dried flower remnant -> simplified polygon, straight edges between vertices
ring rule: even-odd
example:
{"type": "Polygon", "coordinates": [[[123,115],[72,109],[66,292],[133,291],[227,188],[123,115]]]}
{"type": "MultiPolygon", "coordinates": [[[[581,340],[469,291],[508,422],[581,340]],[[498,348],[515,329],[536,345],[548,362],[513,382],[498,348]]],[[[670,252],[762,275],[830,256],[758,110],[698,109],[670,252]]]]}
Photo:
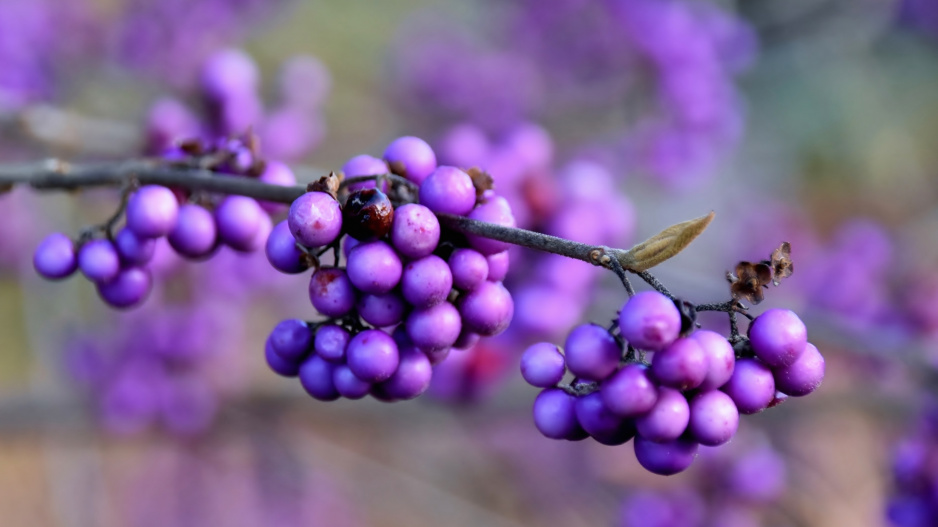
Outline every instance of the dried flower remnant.
{"type": "Polygon", "coordinates": [[[744,261],[737,264],[736,268],[734,273],[727,273],[727,279],[729,280],[732,297],[737,300],[744,298],[754,304],[759,304],[764,298],[763,288],[767,288],[772,279],[772,269],[767,263],[753,263],[744,261]]]}
{"type": "Polygon", "coordinates": [[[773,284],[778,286],[781,280],[792,275],[793,271],[793,263],[791,259],[791,247],[789,242],[784,242],[772,252],[770,264],[774,273],[773,284]]]}

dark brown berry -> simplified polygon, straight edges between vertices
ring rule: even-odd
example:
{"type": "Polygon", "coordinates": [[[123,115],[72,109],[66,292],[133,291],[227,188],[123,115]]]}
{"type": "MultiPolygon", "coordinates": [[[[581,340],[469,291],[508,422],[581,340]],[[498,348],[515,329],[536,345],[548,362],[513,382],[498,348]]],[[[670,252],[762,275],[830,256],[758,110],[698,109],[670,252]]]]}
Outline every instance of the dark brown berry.
{"type": "Polygon", "coordinates": [[[394,211],[393,206],[386,194],[376,188],[367,188],[350,193],[348,198],[343,208],[343,228],[348,235],[360,241],[372,241],[383,237],[390,232],[394,211]]]}

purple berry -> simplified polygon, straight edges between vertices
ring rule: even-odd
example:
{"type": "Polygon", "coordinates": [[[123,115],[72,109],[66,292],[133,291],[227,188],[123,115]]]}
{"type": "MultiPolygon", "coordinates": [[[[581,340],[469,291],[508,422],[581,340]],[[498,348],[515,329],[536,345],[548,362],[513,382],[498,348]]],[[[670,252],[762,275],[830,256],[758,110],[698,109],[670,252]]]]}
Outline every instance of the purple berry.
{"type": "Polygon", "coordinates": [[[360,399],[366,396],[371,389],[371,384],[356,377],[349,367],[345,364],[337,364],[333,370],[333,382],[336,389],[341,396],[351,399],[360,399]]]}
{"type": "Polygon", "coordinates": [[[393,375],[399,365],[400,357],[397,345],[389,335],[379,330],[364,330],[353,337],[348,344],[346,351],[348,365],[357,378],[372,383],[384,381],[393,375]]]}
{"type": "Polygon", "coordinates": [[[343,316],[354,308],[355,298],[354,289],[345,271],[337,268],[323,268],[312,275],[309,287],[309,293],[312,305],[322,315],[335,318],[343,316]]]}
{"type": "Polygon", "coordinates": [[[689,423],[689,405],[683,394],[677,390],[661,386],[658,391],[658,398],[655,404],[649,412],[636,418],[636,427],[640,436],[651,441],[661,442],[674,440],[683,434],[689,423]]]}
{"type": "Polygon", "coordinates": [[[299,380],[304,389],[314,398],[321,401],[332,401],[338,399],[340,395],[333,381],[333,377],[335,365],[316,355],[312,355],[301,364],[298,371],[299,380]]]}
{"type": "Polygon", "coordinates": [[[305,322],[297,319],[288,319],[282,321],[275,326],[268,337],[275,352],[286,360],[293,362],[300,362],[307,354],[313,341],[313,335],[308,326],[305,322]]]}
{"type": "Polygon", "coordinates": [[[721,335],[712,331],[704,330],[697,330],[691,336],[703,349],[707,365],[707,372],[702,383],[697,387],[701,391],[705,391],[718,389],[730,379],[734,370],[736,360],[734,351],[728,340],[721,335]]]}
{"type": "Polygon", "coordinates": [[[781,309],[770,309],[759,316],[751,323],[748,333],[753,350],[758,358],[770,367],[775,368],[787,366],[795,362],[804,350],[807,342],[807,334],[805,325],[795,313],[789,310],[781,309]]]}
{"type": "Polygon", "coordinates": [[[576,398],[575,411],[578,422],[583,429],[599,443],[612,446],[624,444],[635,436],[635,427],[632,421],[614,414],[607,409],[599,392],[594,392],[587,395],[576,398]]]}
{"type": "Polygon", "coordinates": [[[38,246],[33,257],[33,264],[36,271],[45,278],[52,280],[62,279],[74,273],[78,266],[78,262],[74,244],[71,239],[61,233],[51,233],[38,246]]]}
{"type": "Polygon", "coordinates": [[[489,272],[487,278],[490,281],[502,281],[507,275],[509,268],[510,260],[509,251],[504,251],[502,252],[490,255],[487,258],[489,272]]]}
{"type": "Polygon", "coordinates": [[[660,475],[671,475],[679,473],[686,469],[693,463],[700,445],[690,439],[680,438],[666,442],[654,442],[638,435],[634,442],[636,458],[643,467],[650,472],[660,475]]]}
{"type": "Polygon", "coordinates": [[[422,205],[416,204],[406,204],[396,209],[392,224],[390,236],[391,242],[400,254],[407,258],[415,259],[430,255],[437,247],[441,234],[439,221],[430,209],[422,205]]]}
{"type": "MultiPolygon", "coordinates": [[[[263,227],[262,217],[268,217],[255,199],[243,196],[228,196],[221,201],[215,211],[215,218],[219,239],[233,249],[244,252],[250,252],[257,249],[257,238],[263,227]]],[[[267,241],[265,236],[263,241],[267,241]]]]}
{"type": "Polygon", "coordinates": [[[600,392],[606,407],[611,411],[623,417],[635,417],[645,414],[654,407],[658,397],[657,385],[653,381],[646,366],[638,364],[628,364],[603,382],[600,392]]]}
{"type": "Polygon", "coordinates": [[[565,361],[557,346],[546,342],[540,342],[532,345],[526,349],[521,359],[521,373],[526,382],[535,387],[546,388],[554,386],[561,381],[565,371],[565,361]]]}
{"type": "MultiPolygon", "coordinates": [[[[342,166],[342,171],[346,178],[350,178],[360,176],[372,176],[390,173],[388,167],[384,160],[363,154],[351,158],[342,166]]],[[[375,180],[367,180],[348,185],[347,189],[351,192],[364,189],[377,187],[375,180]]],[[[387,185],[382,185],[382,191],[387,191],[387,185]]]]}
{"type": "Polygon", "coordinates": [[[355,191],[351,193],[342,209],[343,213],[342,224],[345,231],[349,236],[361,241],[373,241],[381,238],[390,232],[394,215],[394,209],[387,195],[377,188],[368,188],[355,191]]]}
{"type": "Polygon", "coordinates": [[[333,362],[340,363],[345,361],[345,354],[347,345],[351,337],[348,331],[340,326],[332,324],[328,324],[319,327],[315,334],[313,346],[315,353],[327,360],[333,362]]]}
{"type": "Polygon", "coordinates": [[[636,348],[644,350],[657,351],[662,350],[678,338],[681,327],[681,318],[678,309],[670,299],[662,294],[655,291],[648,291],[638,293],[629,299],[622,308],[619,315],[619,324],[621,335],[630,344],[636,348]]]}
{"type": "Polygon", "coordinates": [[[569,333],[564,346],[567,366],[572,373],[579,378],[592,381],[601,381],[613,373],[617,368],[622,355],[621,349],[612,335],[604,328],[595,324],[585,324],[575,328],[569,333]]]}
{"type": "Polygon", "coordinates": [[[754,358],[743,358],[737,360],[733,374],[730,379],[721,389],[733,399],[741,414],[753,414],[764,410],[774,400],[776,390],[772,372],[764,363],[754,358]]]}
{"type": "Polygon", "coordinates": [[[477,251],[465,248],[460,248],[453,251],[449,258],[448,262],[451,272],[453,280],[453,285],[458,289],[465,291],[470,291],[478,286],[488,278],[489,274],[489,266],[487,258],[477,251]]]}
{"type": "Polygon", "coordinates": [[[426,352],[438,351],[452,346],[459,336],[462,326],[459,312],[451,303],[444,302],[431,307],[414,310],[407,318],[405,322],[407,334],[415,345],[426,352]]]}
{"type": "Polygon", "coordinates": [[[453,279],[450,268],[442,258],[431,254],[431,255],[409,262],[404,267],[401,279],[401,290],[405,300],[412,305],[418,308],[424,308],[431,307],[446,300],[452,288],[453,279]]]}
{"type": "Polygon", "coordinates": [[[275,352],[269,337],[265,344],[264,352],[266,361],[271,370],[281,376],[288,377],[294,377],[298,375],[300,365],[299,362],[289,361],[285,359],[275,352]]]}
{"type": "Polygon", "coordinates": [[[107,282],[115,278],[120,271],[120,259],[115,246],[110,240],[99,239],[86,242],[78,252],[78,267],[87,278],[94,282],[107,282]]]}
{"type": "Polygon", "coordinates": [[[200,85],[206,96],[215,100],[222,100],[232,98],[244,93],[254,93],[259,85],[259,73],[257,65],[251,57],[243,51],[236,49],[225,49],[216,52],[209,57],[203,65],[200,76],[200,85]]]}
{"type": "Polygon", "coordinates": [[[180,207],[176,224],[167,237],[169,243],[177,253],[185,257],[194,259],[203,258],[211,254],[218,246],[218,232],[215,219],[211,212],[196,204],[186,204],[180,207]]]}
{"type": "Polygon", "coordinates": [[[385,151],[383,157],[393,173],[402,176],[419,185],[437,168],[436,157],[431,147],[424,140],[411,136],[403,136],[391,142],[385,151]]]}
{"type": "Polygon", "coordinates": [[[291,205],[287,219],[290,231],[301,244],[307,247],[318,247],[330,244],[339,236],[342,230],[342,210],[338,202],[330,195],[323,192],[307,192],[295,200],[291,205]]]}
{"type": "Polygon", "coordinates": [[[142,238],[153,238],[167,235],[172,230],[176,223],[179,207],[177,199],[173,192],[165,187],[154,185],[148,185],[141,188],[131,196],[127,204],[126,213],[126,227],[142,238]]]}
{"type": "Polygon", "coordinates": [[[398,400],[405,400],[412,399],[422,394],[429,388],[432,376],[432,368],[431,363],[426,354],[415,346],[400,348],[400,364],[392,376],[382,383],[381,389],[387,395],[398,400]]]}
{"type": "MultiPolygon", "coordinates": [[[[267,184],[274,185],[287,186],[287,187],[296,185],[296,178],[292,170],[285,164],[281,162],[272,160],[268,160],[265,164],[264,171],[258,176],[258,180],[267,184]]],[[[269,213],[274,213],[282,210],[287,207],[282,203],[266,201],[260,201],[262,208],[269,213]]]]}
{"type": "Polygon", "coordinates": [[[286,219],[277,224],[270,233],[265,246],[265,251],[268,261],[274,268],[283,273],[292,274],[300,273],[309,268],[304,253],[297,248],[295,239],[290,231],[286,219]]]}
{"type": "Polygon", "coordinates": [[[376,241],[358,244],[350,251],[346,267],[349,279],[354,286],[362,292],[374,294],[382,294],[391,291],[400,281],[403,268],[400,258],[391,246],[383,241],[376,241]]]}
{"type": "Polygon", "coordinates": [[[690,402],[690,417],[688,429],[694,440],[706,446],[717,446],[725,443],[731,439],[737,431],[739,420],[739,412],[733,400],[724,392],[713,390],[700,393],[693,397],[690,402]]]}
{"type": "Polygon", "coordinates": [[[385,327],[392,326],[400,322],[403,318],[407,307],[404,300],[398,292],[392,291],[387,293],[376,295],[368,294],[364,294],[360,296],[356,304],[358,314],[368,323],[376,327],[385,327]]]}
{"type": "Polygon", "coordinates": [[[795,362],[785,367],[774,369],[773,373],[776,389],[790,396],[804,396],[814,391],[822,383],[825,372],[825,360],[813,344],[808,343],[802,353],[795,362]]]}
{"type": "MultiPolygon", "coordinates": [[[[508,202],[502,196],[493,196],[486,202],[473,209],[467,216],[471,219],[496,224],[508,227],[516,227],[516,222],[508,202]]],[[[467,235],[470,246],[486,256],[506,251],[511,246],[507,243],[475,235],[467,235]]]]}
{"type": "Polygon", "coordinates": [[[486,282],[475,289],[461,296],[458,301],[459,311],[463,318],[463,322],[468,329],[483,336],[494,336],[505,330],[512,320],[514,305],[510,294],[501,283],[486,282]]]}
{"type": "Polygon", "coordinates": [[[110,281],[97,283],[97,290],[100,297],[110,306],[118,308],[129,308],[140,304],[147,298],[152,286],[151,272],[145,268],[131,267],[122,270],[110,281]]]}
{"type": "Polygon", "coordinates": [[[452,348],[460,350],[468,350],[478,343],[481,338],[481,336],[464,328],[461,331],[459,336],[453,345],[452,348]]]}
{"type": "Polygon", "coordinates": [[[553,439],[567,439],[571,440],[582,439],[587,436],[586,432],[582,429],[577,420],[575,408],[575,397],[568,394],[558,388],[549,388],[540,392],[533,404],[533,414],[535,426],[546,437],[553,439]]]}
{"type": "Polygon", "coordinates": [[[699,386],[707,375],[707,362],[705,353],[696,340],[688,338],[679,338],[662,350],[655,353],[652,362],[651,370],[655,378],[660,384],[680,390],[687,390],[699,386]]]}
{"type": "Polygon", "coordinates": [[[152,238],[141,238],[132,231],[126,228],[119,231],[113,240],[121,260],[125,265],[136,266],[144,265],[150,261],[154,254],[156,246],[156,240],[152,238]]]}
{"type": "Polygon", "coordinates": [[[459,215],[466,215],[472,210],[476,202],[476,191],[471,178],[467,173],[457,168],[448,166],[440,166],[435,170],[420,184],[419,193],[420,203],[435,212],[459,215]]]}

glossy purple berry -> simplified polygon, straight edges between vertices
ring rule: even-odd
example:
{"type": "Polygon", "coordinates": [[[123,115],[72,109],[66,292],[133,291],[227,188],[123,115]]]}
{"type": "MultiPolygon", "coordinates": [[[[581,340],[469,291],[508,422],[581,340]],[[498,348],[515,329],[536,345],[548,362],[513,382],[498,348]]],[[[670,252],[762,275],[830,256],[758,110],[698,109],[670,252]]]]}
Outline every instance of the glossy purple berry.
{"type": "Polygon", "coordinates": [[[790,396],[804,396],[814,391],[822,383],[825,373],[825,362],[824,358],[813,344],[807,343],[805,349],[795,362],[787,366],[774,369],[773,373],[776,389],[790,396]]]}
{"type": "Polygon", "coordinates": [[[633,422],[629,419],[624,418],[609,411],[606,407],[599,392],[595,392],[576,398],[575,409],[577,420],[581,427],[599,443],[612,446],[623,444],[634,437],[636,430],[633,422]]]}
{"type": "Polygon", "coordinates": [[[152,287],[152,279],[149,269],[138,267],[130,267],[122,270],[110,281],[97,283],[97,290],[100,297],[110,306],[118,308],[129,308],[141,304],[147,297],[152,287]]]}
{"type": "Polygon", "coordinates": [[[775,397],[776,389],[772,371],[762,362],[754,358],[743,358],[736,361],[734,372],[730,379],[721,389],[732,398],[741,414],[753,414],[761,411],[768,407],[775,397]]]}
{"type": "Polygon", "coordinates": [[[489,266],[487,258],[479,252],[472,249],[464,248],[458,248],[451,253],[448,262],[452,275],[454,287],[464,291],[470,291],[474,289],[484,282],[489,277],[489,266]]]}
{"type": "Polygon", "coordinates": [[[392,326],[400,322],[406,313],[407,307],[404,300],[397,291],[392,291],[387,293],[375,295],[369,294],[364,294],[360,295],[356,303],[356,307],[359,315],[366,322],[376,327],[385,327],[392,326]]]}
{"type": "Polygon", "coordinates": [[[507,329],[513,317],[514,307],[512,297],[506,288],[500,283],[484,282],[482,285],[460,297],[458,302],[459,312],[462,316],[464,325],[470,330],[483,336],[494,336],[507,329]]]}
{"type": "Polygon", "coordinates": [[[265,253],[269,262],[274,268],[283,273],[292,274],[300,273],[309,268],[308,261],[303,252],[297,248],[296,241],[289,229],[287,221],[283,220],[275,226],[268,237],[265,247],[265,253]]]}
{"type": "Polygon", "coordinates": [[[446,301],[454,283],[450,268],[442,258],[432,254],[422,258],[408,262],[404,267],[401,279],[401,291],[405,300],[412,305],[418,308],[427,308],[446,301]]]}
{"type": "Polygon", "coordinates": [[[585,438],[587,434],[578,423],[575,408],[576,398],[557,388],[549,388],[542,391],[535,400],[533,406],[533,414],[535,426],[545,437],[553,439],[568,439],[573,440],[585,438]]]}
{"type": "Polygon", "coordinates": [[[648,367],[638,364],[628,364],[603,382],[601,392],[606,407],[611,411],[623,417],[636,417],[647,413],[656,403],[658,396],[657,384],[652,380],[648,367]]]}
{"type": "Polygon", "coordinates": [[[775,368],[787,366],[795,362],[804,350],[807,342],[807,331],[805,325],[794,312],[784,309],[771,309],[758,316],[750,325],[748,333],[752,348],[757,357],[770,367],[775,368]]]}
{"type": "Polygon", "coordinates": [[[332,324],[327,324],[319,327],[316,331],[313,343],[314,352],[325,359],[333,362],[340,363],[345,361],[345,353],[347,345],[351,338],[350,334],[347,330],[340,326],[332,324]]]}
{"type": "Polygon", "coordinates": [[[361,241],[372,241],[382,238],[390,232],[394,215],[394,209],[387,195],[377,188],[366,188],[351,193],[342,209],[342,224],[345,231],[349,236],[361,241]]]}
{"type": "Polygon", "coordinates": [[[129,229],[123,228],[115,235],[114,240],[115,245],[122,263],[129,266],[139,266],[148,263],[152,258],[155,252],[156,244],[156,240],[152,238],[141,238],[129,229]]]}
{"type": "Polygon", "coordinates": [[[355,376],[349,367],[345,364],[337,364],[333,370],[333,384],[341,396],[351,399],[360,399],[369,394],[372,384],[362,380],[355,376]]]}
{"type": "Polygon", "coordinates": [[[579,378],[592,381],[600,381],[612,374],[617,368],[622,355],[622,351],[613,336],[604,328],[595,324],[586,324],[575,327],[567,336],[564,347],[567,366],[572,373],[579,378]]]}
{"type": "MultiPolygon", "coordinates": [[[[233,249],[243,252],[250,252],[258,249],[258,238],[264,227],[262,218],[267,218],[267,215],[255,199],[243,196],[226,196],[215,210],[215,218],[219,239],[233,249]]],[[[266,234],[261,241],[266,243],[266,234]]]]}
{"type": "Polygon", "coordinates": [[[717,446],[727,442],[734,436],[737,430],[739,421],[739,412],[734,402],[726,393],[716,390],[712,390],[696,394],[690,401],[690,417],[688,429],[694,440],[706,446],[717,446]]]}
{"type": "Polygon", "coordinates": [[[509,251],[505,251],[487,256],[487,259],[489,271],[487,278],[490,281],[502,281],[508,274],[510,263],[509,251]]]}
{"type": "Polygon", "coordinates": [[[383,157],[393,173],[402,176],[419,185],[437,168],[436,157],[431,147],[426,142],[419,138],[411,136],[403,136],[392,141],[385,151],[383,157]]]}
{"type": "Polygon", "coordinates": [[[565,372],[565,360],[556,345],[544,342],[531,345],[527,348],[522,356],[520,365],[522,376],[528,384],[536,387],[545,388],[557,385],[561,380],[565,372]]]}
{"type": "Polygon", "coordinates": [[[308,353],[313,341],[313,335],[307,324],[303,321],[296,319],[287,319],[278,323],[273,329],[268,337],[275,352],[285,359],[292,362],[300,362],[308,353]]]}
{"type": "Polygon", "coordinates": [[[324,316],[337,318],[346,315],[355,305],[355,291],[345,271],[337,268],[323,268],[312,275],[309,287],[309,294],[313,307],[324,316]]]}
{"type": "Polygon", "coordinates": [[[698,387],[699,391],[715,390],[725,384],[730,378],[734,370],[736,360],[734,351],[728,340],[716,332],[705,330],[697,330],[691,336],[703,349],[707,365],[707,372],[702,383],[698,387]]]}
{"type": "Polygon", "coordinates": [[[298,374],[300,365],[299,362],[286,360],[274,351],[272,344],[269,338],[266,342],[264,351],[265,355],[265,359],[270,369],[281,376],[288,377],[294,377],[298,374]]]}
{"type": "Polygon", "coordinates": [[[334,383],[333,377],[335,365],[316,355],[312,355],[300,364],[298,372],[299,379],[301,384],[308,394],[315,399],[322,401],[332,401],[337,399],[341,396],[334,383]]]}
{"type": "Polygon", "coordinates": [[[153,238],[167,235],[175,226],[179,207],[177,199],[173,192],[165,187],[154,185],[148,185],[142,187],[129,198],[126,209],[126,227],[142,238],[153,238]]]}
{"type": "MultiPolygon", "coordinates": [[[[375,176],[390,173],[387,164],[384,160],[363,154],[351,158],[342,166],[342,171],[346,178],[351,178],[359,176],[375,176]]],[[[363,189],[376,187],[376,180],[367,180],[354,183],[348,185],[348,190],[352,192],[363,189]]],[[[380,188],[384,191],[388,190],[386,184],[380,188]]]]}
{"type": "Polygon", "coordinates": [[[658,391],[658,397],[654,406],[646,413],[636,418],[635,422],[639,435],[643,438],[658,442],[670,441],[676,439],[683,434],[687,427],[689,420],[689,405],[683,394],[677,390],[661,386],[658,391]]]}
{"type": "Polygon", "coordinates": [[[58,280],[69,276],[74,273],[78,266],[78,261],[74,244],[71,239],[61,233],[51,233],[38,246],[33,257],[33,265],[38,274],[50,280],[58,280]]]}
{"type": "Polygon", "coordinates": [[[400,258],[391,246],[383,241],[375,241],[356,245],[349,254],[346,268],[350,282],[360,291],[373,294],[384,294],[396,287],[400,281],[403,269],[400,258]]]}
{"type": "Polygon", "coordinates": [[[400,349],[400,362],[397,369],[392,376],[382,383],[381,389],[389,396],[397,400],[406,400],[415,398],[422,394],[429,388],[432,377],[432,365],[426,354],[416,347],[406,347],[400,349]]]}
{"type": "Polygon", "coordinates": [[[406,258],[415,259],[430,255],[437,247],[441,233],[439,221],[432,211],[423,205],[415,204],[406,204],[396,209],[393,220],[390,235],[391,243],[398,252],[406,258]]]}
{"type": "Polygon", "coordinates": [[[428,308],[416,309],[409,314],[405,322],[407,334],[415,345],[426,352],[438,351],[451,347],[456,341],[460,334],[462,327],[459,311],[450,303],[444,302],[428,308]]]}
{"type": "Polygon", "coordinates": [[[630,344],[636,348],[644,350],[657,351],[664,349],[678,338],[681,327],[681,318],[678,309],[669,298],[656,291],[647,291],[638,293],[629,299],[622,308],[619,315],[619,324],[621,335],[630,344]]]}
{"type": "Polygon", "coordinates": [[[342,230],[342,211],[338,201],[330,195],[323,192],[307,192],[295,200],[291,205],[287,219],[290,230],[296,240],[306,247],[320,247],[333,242],[340,234],[342,230]]]}
{"type": "Polygon", "coordinates": [[[395,342],[388,334],[378,330],[365,330],[360,332],[351,339],[346,349],[347,363],[355,376],[364,381],[372,383],[384,381],[393,375],[397,368],[400,360],[399,350],[395,342]]]}
{"type": "Polygon", "coordinates": [[[106,282],[115,278],[120,271],[120,259],[115,246],[109,239],[90,240],[82,246],[78,253],[78,267],[87,278],[94,282],[106,282]]]}
{"type": "Polygon", "coordinates": [[[419,193],[420,203],[435,212],[459,215],[466,215],[472,210],[476,202],[476,191],[471,178],[467,173],[457,168],[449,166],[440,166],[435,170],[420,184],[419,193]]]}
{"type": "Polygon", "coordinates": [[[655,378],[660,384],[680,390],[686,390],[697,387],[703,382],[708,370],[708,366],[705,353],[696,340],[689,338],[679,338],[662,350],[655,353],[652,362],[651,370],[655,378]]]}
{"type": "MultiPolygon", "coordinates": [[[[502,196],[493,196],[483,203],[474,208],[467,216],[471,219],[496,224],[508,227],[516,227],[516,221],[512,213],[509,203],[502,196]]],[[[510,247],[508,243],[468,234],[467,238],[471,247],[487,256],[505,251],[510,247]]]]}
{"type": "Polygon", "coordinates": [[[696,457],[700,445],[691,439],[679,438],[672,441],[662,442],[655,442],[637,435],[634,442],[636,457],[642,467],[655,474],[662,475],[674,475],[690,467],[696,457]]]}
{"type": "Polygon", "coordinates": [[[218,246],[218,231],[215,219],[211,212],[196,204],[185,204],[179,208],[177,223],[167,237],[169,243],[177,253],[187,258],[197,259],[209,256],[218,246]]]}

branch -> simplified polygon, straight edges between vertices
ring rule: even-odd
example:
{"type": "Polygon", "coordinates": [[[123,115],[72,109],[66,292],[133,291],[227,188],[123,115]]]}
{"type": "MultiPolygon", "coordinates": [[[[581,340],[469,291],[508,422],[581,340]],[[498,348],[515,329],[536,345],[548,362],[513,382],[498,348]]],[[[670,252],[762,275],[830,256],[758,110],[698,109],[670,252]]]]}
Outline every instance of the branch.
{"type": "MultiPolygon", "coordinates": [[[[37,190],[44,191],[76,190],[93,187],[120,187],[133,183],[141,185],[154,184],[163,186],[247,196],[262,200],[289,204],[308,190],[304,185],[288,186],[271,185],[252,178],[229,176],[202,169],[170,166],[164,160],[152,159],[82,164],[72,164],[56,159],[24,164],[0,165],[0,191],[19,185],[28,185],[37,190]]],[[[647,281],[646,269],[676,254],[700,234],[713,217],[713,212],[706,216],[671,226],[660,233],[628,250],[585,244],[537,232],[474,220],[460,216],[437,213],[441,225],[463,234],[472,234],[512,244],[580,260],[615,271],[618,276],[622,269],[637,273],[647,281]]]]}

